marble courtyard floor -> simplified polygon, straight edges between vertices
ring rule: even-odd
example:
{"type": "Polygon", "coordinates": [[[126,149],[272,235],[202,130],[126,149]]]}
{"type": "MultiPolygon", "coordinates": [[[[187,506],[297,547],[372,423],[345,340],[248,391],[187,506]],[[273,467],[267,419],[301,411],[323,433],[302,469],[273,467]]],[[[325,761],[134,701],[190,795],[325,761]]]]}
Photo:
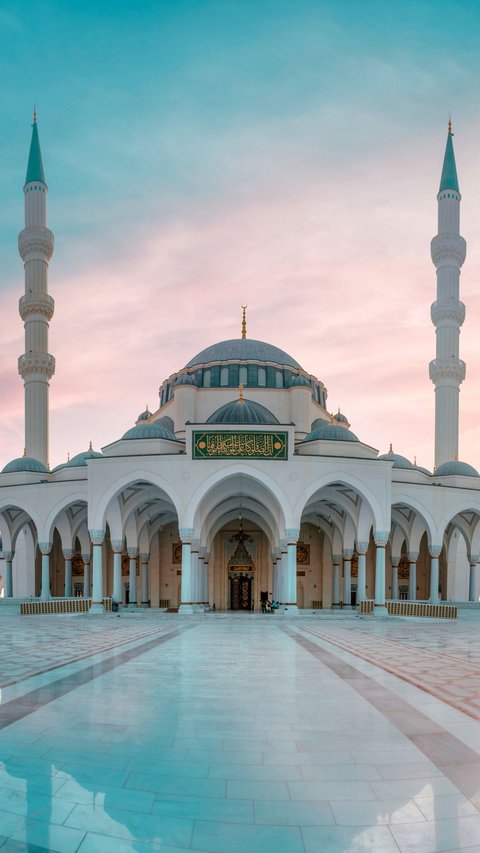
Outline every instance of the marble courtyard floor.
{"type": "Polygon", "coordinates": [[[255,614],[211,614],[191,618],[151,613],[60,617],[0,616],[0,853],[23,850],[92,853],[139,851],[237,853],[302,853],[471,851],[480,852],[480,620],[451,622],[331,617],[293,619],[255,614]]]}

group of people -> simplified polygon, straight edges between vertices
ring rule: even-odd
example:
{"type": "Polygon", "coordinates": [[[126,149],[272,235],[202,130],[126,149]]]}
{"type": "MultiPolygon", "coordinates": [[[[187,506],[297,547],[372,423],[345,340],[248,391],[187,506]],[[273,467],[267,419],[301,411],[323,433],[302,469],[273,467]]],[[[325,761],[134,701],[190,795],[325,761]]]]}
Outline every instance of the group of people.
{"type": "Polygon", "coordinates": [[[275,613],[279,606],[278,601],[274,600],[271,601],[267,600],[261,600],[261,607],[262,613],[275,613]]]}

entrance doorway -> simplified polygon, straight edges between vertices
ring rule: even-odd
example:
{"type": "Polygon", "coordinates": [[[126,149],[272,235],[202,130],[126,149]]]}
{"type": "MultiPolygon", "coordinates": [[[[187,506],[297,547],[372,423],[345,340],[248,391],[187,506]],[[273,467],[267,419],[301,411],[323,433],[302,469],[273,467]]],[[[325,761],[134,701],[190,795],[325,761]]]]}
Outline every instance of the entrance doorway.
{"type": "Polygon", "coordinates": [[[247,611],[251,610],[252,578],[243,576],[234,576],[230,578],[230,610],[242,610],[247,611]]]}

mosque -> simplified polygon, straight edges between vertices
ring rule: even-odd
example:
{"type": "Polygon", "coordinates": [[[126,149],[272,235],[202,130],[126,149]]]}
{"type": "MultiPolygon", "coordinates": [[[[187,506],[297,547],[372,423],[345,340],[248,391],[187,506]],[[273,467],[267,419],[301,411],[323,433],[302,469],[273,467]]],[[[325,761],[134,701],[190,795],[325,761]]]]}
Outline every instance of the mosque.
{"type": "Polygon", "coordinates": [[[48,332],[55,304],[48,292],[48,268],[55,244],[47,224],[47,190],[35,115],[25,185],[25,227],[19,235],[19,250],[25,268],[25,292],[18,305],[25,329],[25,349],[17,365],[25,387],[25,453],[4,466],[0,476],[0,584],[5,598],[37,597],[41,600],[82,596],[91,601],[91,612],[102,612],[107,599],[124,604],[176,609],[185,615],[206,610],[257,610],[265,597],[277,600],[281,614],[351,606],[370,600],[376,614],[386,615],[387,600],[479,601],[478,565],[480,550],[480,475],[471,465],[458,461],[459,391],[466,367],[459,357],[459,337],[466,310],[459,298],[459,278],[466,251],[459,224],[460,199],[451,128],[449,124],[438,198],[438,231],[430,247],[437,274],[437,297],[430,310],[436,333],[436,353],[428,368],[435,390],[435,467],[432,473],[391,450],[382,455],[353,432],[345,414],[328,412],[326,385],[280,348],[248,337],[245,307],[239,338],[209,345],[161,384],[156,411],[144,410],[130,429],[97,452],[91,447],[51,470],[49,466],[49,383],[55,372],[55,360],[48,350],[48,332]]]}

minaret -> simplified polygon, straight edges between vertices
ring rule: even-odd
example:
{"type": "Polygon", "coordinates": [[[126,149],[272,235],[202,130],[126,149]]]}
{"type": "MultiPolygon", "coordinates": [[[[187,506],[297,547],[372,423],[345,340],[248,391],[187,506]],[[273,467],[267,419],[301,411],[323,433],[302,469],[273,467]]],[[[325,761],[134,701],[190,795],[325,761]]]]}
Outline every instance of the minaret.
{"type": "Polygon", "coordinates": [[[47,228],[47,192],[39,141],[36,112],[34,112],[32,136],[24,191],[25,201],[25,228],[19,235],[19,252],[24,262],[25,274],[25,295],[19,300],[19,311],[25,327],[25,352],[18,360],[18,370],[24,381],[25,393],[25,444],[27,456],[37,459],[48,466],[49,446],[49,381],[55,370],[55,359],[48,352],[48,334],[49,322],[54,312],[54,301],[47,291],[48,281],[48,263],[53,253],[54,243],[53,233],[47,228]]]}
{"type": "Polygon", "coordinates": [[[465,306],[459,299],[459,287],[460,269],[466,257],[466,242],[460,235],[460,194],[455,162],[452,127],[449,121],[446,147],[438,197],[438,234],[431,242],[431,256],[437,271],[437,298],[431,307],[431,318],[436,330],[436,357],[430,364],[430,377],[435,386],[435,467],[458,458],[459,412],[459,387],[465,376],[466,365],[459,357],[459,345],[460,329],[465,317],[465,306]]]}

